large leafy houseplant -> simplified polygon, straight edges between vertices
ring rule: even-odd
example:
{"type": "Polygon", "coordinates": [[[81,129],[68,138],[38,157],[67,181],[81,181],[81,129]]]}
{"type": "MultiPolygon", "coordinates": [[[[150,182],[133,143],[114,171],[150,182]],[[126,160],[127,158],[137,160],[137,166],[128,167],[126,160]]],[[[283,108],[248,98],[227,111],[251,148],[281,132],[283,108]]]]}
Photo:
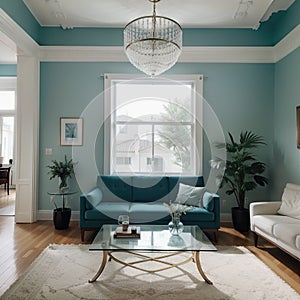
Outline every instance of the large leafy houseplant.
{"type": "MultiPolygon", "coordinates": [[[[240,132],[239,141],[235,140],[232,134],[228,131],[229,138],[229,142],[217,145],[220,148],[225,148],[227,153],[227,158],[225,162],[223,160],[217,159],[213,160],[213,166],[218,167],[224,167],[225,171],[223,177],[219,178],[220,182],[220,187],[227,186],[226,195],[234,195],[238,206],[238,210],[245,211],[245,206],[246,192],[256,189],[259,186],[264,186],[268,184],[267,178],[262,175],[265,171],[266,167],[265,163],[257,160],[254,151],[261,145],[266,145],[264,139],[260,136],[250,131],[240,132]]],[[[248,212],[243,212],[244,216],[243,218],[248,215],[248,212]]],[[[233,222],[235,226],[235,219],[233,215],[233,222]]],[[[248,230],[239,230],[243,232],[248,230]]],[[[248,225],[244,227],[248,227],[248,225]]]]}
{"type": "Polygon", "coordinates": [[[74,164],[72,159],[68,160],[66,154],[65,156],[64,161],[62,161],[52,160],[52,165],[50,165],[46,166],[50,169],[48,173],[49,174],[51,174],[50,179],[51,180],[56,177],[60,177],[60,182],[59,189],[60,191],[64,191],[67,187],[67,178],[72,176],[74,172],[74,164]]]}

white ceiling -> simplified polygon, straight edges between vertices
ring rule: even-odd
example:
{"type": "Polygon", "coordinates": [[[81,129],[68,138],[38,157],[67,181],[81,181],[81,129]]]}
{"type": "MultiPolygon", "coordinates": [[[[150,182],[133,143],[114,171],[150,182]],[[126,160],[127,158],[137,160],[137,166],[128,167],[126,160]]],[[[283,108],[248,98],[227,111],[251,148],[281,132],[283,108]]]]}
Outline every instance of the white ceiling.
{"type": "MultiPolygon", "coordinates": [[[[265,15],[270,15],[270,11],[288,8],[295,0],[162,0],[156,4],[157,15],[169,16],[181,24],[183,28],[192,27],[201,28],[205,27],[214,28],[257,28],[265,15]]],[[[152,3],[146,0],[23,0],[24,2],[42,26],[62,26],[67,28],[78,27],[124,27],[128,22],[137,17],[152,14],[152,3]]]]}
{"type": "MultiPolygon", "coordinates": [[[[182,28],[250,28],[257,29],[262,21],[267,20],[273,12],[287,9],[295,0],[162,0],[156,4],[157,14],[172,18],[181,24],[182,28]]],[[[60,26],[65,29],[71,29],[75,27],[124,27],[128,22],[137,17],[152,14],[152,3],[146,0],[23,0],[41,26],[60,26]]],[[[16,63],[16,45],[10,40],[0,31],[0,63],[16,63]]]]}

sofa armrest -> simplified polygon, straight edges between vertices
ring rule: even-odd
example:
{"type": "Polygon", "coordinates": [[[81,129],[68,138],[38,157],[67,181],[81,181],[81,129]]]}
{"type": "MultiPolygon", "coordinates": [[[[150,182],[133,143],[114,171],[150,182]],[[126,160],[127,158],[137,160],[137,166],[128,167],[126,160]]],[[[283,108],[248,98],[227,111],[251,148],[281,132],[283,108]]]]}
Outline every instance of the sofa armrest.
{"type": "Polygon", "coordinates": [[[281,202],[279,201],[273,202],[258,202],[250,203],[250,208],[249,206],[250,213],[250,217],[251,229],[253,232],[253,217],[256,215],[272,215],[277,214],[278,209],[280,208],[281,202]]]}
{"type": "Polygon", "coordinates": [[[87,193],[80,196],[80,211],[84,211],[83,212],[97,206],[102,200],[102,193],[100,189],[96,187],[87,193]]]}
{"type": "Polygon", "coordinates": [[[273,202],[255,202],[250,204],[250,216],[259,215],[268,215],[277,214],[278,209],[280,208],[281,202],[279,201],[273,202]]]}
{"type": "Polygon", "coordinates": [[[211,192],[206,192],[204,197],[203,200],[204,203],[203,204],[204,208],[211,212],[213,212],[215,217],[215,223],[217,228],[220,228],[220,198],[218,194],[210,193],[211,192]]]}

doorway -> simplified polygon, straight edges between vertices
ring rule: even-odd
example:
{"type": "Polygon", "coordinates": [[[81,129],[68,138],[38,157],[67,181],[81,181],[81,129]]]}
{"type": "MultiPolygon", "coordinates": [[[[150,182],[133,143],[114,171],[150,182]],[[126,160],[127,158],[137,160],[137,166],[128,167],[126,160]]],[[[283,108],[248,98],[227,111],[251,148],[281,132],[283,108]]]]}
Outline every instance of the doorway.
{"type": "Polygon", "coordinates": [[[15,144],[16,136],[15,132],[16,106],[16,92],[17,86],[16,81],[16,77],[0,77],[0,216],[15,216],[15,202],[16,198],[15,181],[15,144]]]}

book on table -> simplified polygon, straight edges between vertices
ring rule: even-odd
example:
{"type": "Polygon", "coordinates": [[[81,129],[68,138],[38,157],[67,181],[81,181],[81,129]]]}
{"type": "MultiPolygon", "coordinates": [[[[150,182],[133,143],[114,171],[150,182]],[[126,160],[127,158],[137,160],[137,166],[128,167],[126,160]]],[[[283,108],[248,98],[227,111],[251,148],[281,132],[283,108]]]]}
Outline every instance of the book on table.
{"type": "Polygon", "coordinates": [[[114,238],[140,238],[140,227],[133,226],[129,226],[126,231],[123,231],[123,230],[122,226],[118,226],[120,227],[117,227],[114,233],[114,238]]]}

